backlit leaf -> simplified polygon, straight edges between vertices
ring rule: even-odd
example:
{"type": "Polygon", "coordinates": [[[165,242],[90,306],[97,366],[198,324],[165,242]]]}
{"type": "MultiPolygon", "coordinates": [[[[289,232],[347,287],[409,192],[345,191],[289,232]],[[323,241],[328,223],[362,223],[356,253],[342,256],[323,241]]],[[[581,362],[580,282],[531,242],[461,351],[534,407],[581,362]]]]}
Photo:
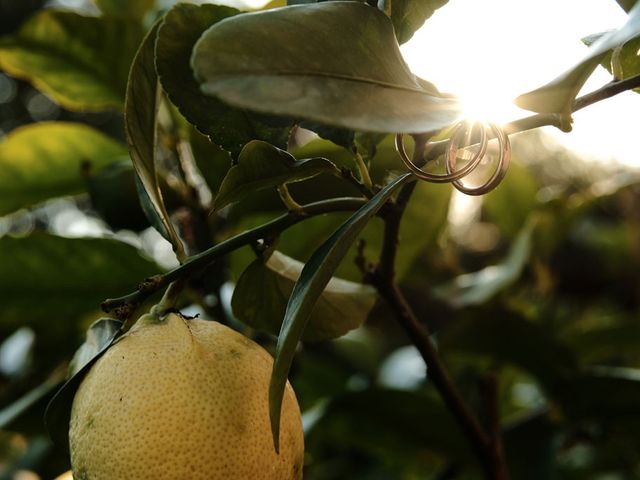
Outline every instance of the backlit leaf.
{"type": "MultiPolygon", "coordinates": [[[[239,320],[255,328],[276,334],[280,331],[288,300],[304,266],[304,264],[275,250],[266,262],[262,259],[257,259],[247,268],[238,281],[235,288],[232,303],[234,314],[239,320]]],[[[337,338],[362,325],[365,321],[376,300],[377,296],[373,287],[332,277],[318,299],[313,309],[302,339],[308,341],[317,341],[337,338]]]]}
{"type": "Polygon", "coordinates": [[[203,92],[236,106],[271,114],[296,117],[354,130],[381,132],[423,132],[441,128],[454,122],[460,115],[459,104],[452,98],[442,96],[434,86],[415,77],[404,62],[395,39],[391,21],[379,10],[357,2],[325,2],[245,14],[226,19],[207,30],[196,44],[191,61],[195,74],[203,92]]]}
{"type": "Polygon", "coordinates": [[[123,108],[129,68],[137,47],[143,36],[142,28],[137,21],[115,18],[86,17],[70,11],[42,10],[24,24],[15,36],[3,38],[0,42],[0,68],[13,76],[26,79],[66,109],[96,111],[123,108]]]}
{"type": "Polygon", "coordinates": [[[102,12],[107,15],[112,16],[132,17],[137,18],[143,17],[155,4],[157,0],[137,0],[133,1],[129,0],[94,0],[102,12]]]}
{"type": "Polygon", "coordinates": [[[43,234],[33,234],[25,238],[0,237],[0,302],[2,306],[2,319],[4,324],[27,325],[41,330],[46,329],[47,335],[54,336],[60,331],[67,332],[73,329],[83,315],[98,310],[100,304],[105,298],[127,293],[142,279],[158,272],[159,268],[151,261],[141,256],[135,248],[127,244],[110,239],[86,238],[72,239],[43,234]]]}
{"type": "Polygon", "coordinates": [[[85,163],[93,170],[97,170],[122,159],[127,153],[124,145],[109,138],[100,132],[86,125],[61,122],[33,124],[16,129],[0,141],[0,216],[21,208],[25,208],[54,197],[77,194],[83,191],[85,186],[82,170],[85,163]]]}
{"type": "Polygon", "coordinates": [[[631,10],[626,23],[620,28],[604,35],[591,45],[589,53],[573,67],[544,86],[520,96],[516,100],[517,106],[540,113],[555,113],[566,114],[570,113],[572,104],[578,93],[588,78],[603,58],[613,49],[640,35],[640,4],[636,4],[631,10]]]}

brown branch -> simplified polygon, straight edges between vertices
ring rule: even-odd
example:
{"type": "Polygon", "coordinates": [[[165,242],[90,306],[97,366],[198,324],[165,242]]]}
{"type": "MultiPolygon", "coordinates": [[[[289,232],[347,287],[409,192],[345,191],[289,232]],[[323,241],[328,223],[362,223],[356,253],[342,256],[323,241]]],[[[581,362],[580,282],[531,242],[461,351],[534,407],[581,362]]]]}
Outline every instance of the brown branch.
{"type": "Polygon", "coordinates": [[[428,377],[438,391],[468,440],[488,479],[506,480],[507,477],[495,477],[494,472],[498,471],[494,462],[496,457],[492,454],[492,441],[483,429],[457,389],[438,355],[437,350],[431,339],[430,331],[416,316],[396,282],[394,268],[397,251],[399,227],[403,213],[415,186],[415,182],[406,185],[402,188],[395,202],[382,212],[385,223],[384,239],[379,262],[376,268],[367,276],[367,280],[373,285],[390,306],[400,324],[425,361],[428,377]]]}
{"type": "Polygon", "coordinates": [[[163,274],[156,275],[144,280],[134,292],[119,298],[105,300],[101,306],[102,310],[108,313],[113,312],[120,318],[126,319],[144,301],[154,293],[167,286],[174,281],[185,278],[205,268],[215,260],[243,246],[278,233],[307,218],[325,213],[356,210],[366,203],[366,198],[335,198],[311,203],[303,206],[303,214],[292,212],[282,215],[271,221],[230,238],[190,258],[180,266],[163,274]]]}
{"type": "MultiPolygon", "coordinates": [[[[605,99],[610,98],[625,91],[640,87],[640,75],[625,79],[613,81],[596,90],[575,99],[571,109],[572,113],[605,99]]],[[[565,131],[570,131],[570,126],[563,125],[562,119],[562,115],[554,113],[546,113],[532,115],[510,122],[502,126],[506,134],[510,135],[545,126],[553,126],[565,131]]],[[[426,160],[432,160],[443,154],[448,144],[448,139],[443,141],[433,142],[429,144],[430,147],[427,155],[426,160]]]]}
{"type": "Polygon", "coordinates": [[[428,377],[438,391],[469,442],[489,480],[493,480],[493,469],[489,438],[480,425],[458,391],[438,355],[435,347],[431,340],[428,328],[418,319],[395,282],[388,283],[383,279],[379,279],[379,282],[373,282],[380,294],[388,303],[394,312],[398,321],[426,363],[428,377]]]}
{"type": "Polygon", "coordinates": [[[499,409],[499,400],[498,396],[499,392],[497,375],[494,373],[488,373],[481,381],[481,391],[486,412],[487,426],[490,448],[489,454],[491,459],[492,474],[492,478],[496,480],[508,480],[509,477],[503,445],[499,409]]]}

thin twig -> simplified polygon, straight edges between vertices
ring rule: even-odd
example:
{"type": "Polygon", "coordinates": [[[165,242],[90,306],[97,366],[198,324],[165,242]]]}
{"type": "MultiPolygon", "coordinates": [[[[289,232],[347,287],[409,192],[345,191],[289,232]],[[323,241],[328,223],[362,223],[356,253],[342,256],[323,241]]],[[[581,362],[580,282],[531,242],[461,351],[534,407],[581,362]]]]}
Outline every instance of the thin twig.
{"type": "Polygon", "coordinates": [[[508,480],[509,477],[503,445],[499,409],[499,391],[498,380],[496,374],[492,372],[481,378],[481,391],[483,399],[483,403],[486,411],[487,429],[489,436],[491,463],[492,465],[492,478],[496,480],[508,480]]]}
{"type": "MultiPolygon", "coordinates": [[[[640,74],[623,80],[613,81],[596,90],[575,99],[571,111],[573,113],[584,108],[600,101],[617,95],[625,91],[640,87],[640,74]]],[[[510,135],[545,126],[553,126],[568,131],[562,120],[562,115],[553,113],[547,113],[532,115],[510,122],[502,126],[506,134],[510,135]]],[[[448,139],[443,141],[433,142],[429,144],[430,148],[427,154],[426,160],[432,160],[443,154],[448,144],[448,139]]]]}
{"type": "MultiPolygon", "coordinates": [[[[370,283],[375,286],[381,296],[387,301],[404,330],[425,361],[429,378],[438,391],[468,440],[488,479],[493,480],[507,480],[508,476],[497,477],[495,472],[507,471],[503,456],[497,459],[501,464],[496,464],[496,456],[492,454],[492,440],[483,429],[457,389],[438,355],[437,350],[431,339],[431,332],[417,317],[411,308],[395,280],[395,267],[401,219],[415,187],[416,183],[412,182],[401,189],[395,201],[382,213],[385,224],[383,244],[378,265],[374,271],[367,278],[370,283]]],[[[423,155],[420,151],[417,155],[423,155]]]]}
{"type": "Polygon", "coordinates": [[[490,473],[493,469],[489,453],[490,445],[489,439],[458,391],[442,363],[432,342],[428,328],[422,323],[418,319],[395,282],[387,283],[381,278],[375,285],[379,293],[388,303],[394,312],[397,319],[424,360],[427,366],[428,377],[438,391],[471,445],[488,478],[493,480],[490,473]]]}
{"type": "Polygon", "coordinates": [[[117,316],[126,316],[131,314],[133,310],[151,295],[178,279],[184,278],[206,267],[216,259],[229,253],[243,246],[278,233],[307,218],[326,213],[356,210],[366,203],[367,199],[346,197],[325,200],[312,203],[303,206],[304,215],[292,212],[282,215],[269,222],[230,238],[190,258],[180,266],[163,274],[153,276],[143,282],[136,291],[122,297],[105,300],[101,306],[104,312],[115,312],[117,316]]]}

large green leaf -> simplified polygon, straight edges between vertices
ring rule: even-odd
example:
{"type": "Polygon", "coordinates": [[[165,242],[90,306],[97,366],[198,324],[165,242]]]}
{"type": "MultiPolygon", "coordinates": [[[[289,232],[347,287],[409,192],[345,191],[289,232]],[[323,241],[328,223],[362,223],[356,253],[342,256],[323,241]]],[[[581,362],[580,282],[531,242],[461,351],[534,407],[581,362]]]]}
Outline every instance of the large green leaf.
{"type": "Polygon", "coordinates": [[[194,49],[191,64],[204,93],[217,97],[235,106],[272,114],[298,117],[348,129],[379,132],[424,132],[443,127],[455,121],[460,115],[459,104],[452,98],[442,96],[434,86],[415,77],[404,62],[395,39],[391,21],[379,10],[357,2],[327,2],[318,4],[300,5],[236,16],[217,23],[203,34],[194,49]]]}
{"type": "Polygon", "coordinates": [[[627,21],[621,28],[607,33],[601,37],[591,46],[588,54],[573,67],[544,86],[520,96],[515,100],[519,107],[541,113],[551,113],[570,114],[573,101],[584,84],[593,71],[608,52],[640,35],[640,4],[636,4],[630,11],[627,21]]]}
{"type": "Polygon", "coordinates": [[[58,122],[34,124],[19,128],[13,131],[0,142],[0,216],[22,208],[29,207],[39,202],[55,197],[80,193],[84,187],[82,172],[83,163],[87,162],[92,168],[98,169],[122,159],[126,154],[125,146],[86,125],[58,122]]]}
{"type": "Polygon", "coordinates": [[[296,347],[303,333],[313,308],[333,274],[353,243],[369,221],[396,190],[411,179],[411,174],[404,174],[391,182],[356,212],[317,249],[304,267],[289,299],[278,341],[269,392],[269,406],[272,430],[276,447],[278,446],[281,405],[288,374],[295,352],[296,347]]]}
{"type": "Polygon", "coordinates": [[[127,88],[125,110],[125,130],[130,153],[137,174],[146,194],[140,196],[141,203],[150,202],[152,208],[151,223],[157,226],[158,230],[172,245],[180,258],[183,246],[171,222],[164,204],[155,165],[157,136],[157,125],[156,118],[161,98],[161,92],[155,68],[154,57],[154,48],[159,22],[148,32],[135,57],[129,76],[127,88]]]}
{"type": "Polygon", "coordinates": [[[204,96],[200,91],[199,85],[195,80],[189,63],[189,59],[194,45],[203,32],[212,25],[226,18],[236,15],[241,12],[233,8],[217,5],[196,5],[181,3],[171,9],[165,16],[159,31],[156,46],[156,65],[161,83],[168,96],[184,116],[202,132],[210,137],[214,142],[232,153],[235,158],[244,144],[253,139],[264,140],[276,145],[285,147],[289,129],[282,126],[271,126],[262,118],[248,112],[232,108],[213,97],[204,96]]]}
{"type": "Polygon", "coordinates": [[[139,18],[144,16],[155,4],[157,0],[137,0],[133,1],[129,0],[94,0],[103,13],[110,16],[139,18]]]}
{"type": "Polygon", "coordinates": [[[27,22],[16,35],[0,40],[0,68],[13,76],[26,79],[67,109],[96,111],[123,108],[129,67],[144,32],[138,22],[124,19],[87,17],[68,11],[42,10],[27,22]]]}
{"type": "MultiPolygon", "coordinates": [[[[266,262],[262,259],[255,260],[245,271],[237,282],[232,300],[233,314],[241,321],[253,327],[272,333],[279,333],[285,315],[286,307],[295,283],[299,278],[304,264],[275,250],[266,262]]],[[[332,277],[315,304],[302,338],[307,341],[318,341],[337,338],[362,325],[366,320],[375,303],[377,296],[373,287],[332,277]]]]}
{"type": "Polygon", "coordinates": [[[289,153],[265,142],[255,140],[245,145],[238,158],[238,162],[229,170],[222,183],[215,201],[215,209],[222,208],[230,203],[238,201],[253,192],[268,188],[272,188],[286,183],[295,182],[311,178],[322,173],[330,173],[339,174],[339,171],[335,165],[325,158],[312,158],[298,161],[289,153]]]}
{"type": "Polygon", "coordinates": [[[396,34],[399,43],[404,43],[410,39],[413,35],[437,9],[441,7],[449,1],[447,0],[384,0],[384,12],[391,18],[396,34]]]}
{"type": "Polygon", "coordinates": [[[127,293],[142,279],[158,272],[159,268],[151,261],[142,257],[134,247],[124,243],[107,239],[71,239],[43,234],[34,234],[24,238],[0,237],[0,301],[2,305],[2,324],[7,325],[27,325],[46,330],[48,335],[55,335],[55,331],[70,331],[70,325],[75,325],[82,316],[97,310],[101,301],[107,298],[127,293]]]}

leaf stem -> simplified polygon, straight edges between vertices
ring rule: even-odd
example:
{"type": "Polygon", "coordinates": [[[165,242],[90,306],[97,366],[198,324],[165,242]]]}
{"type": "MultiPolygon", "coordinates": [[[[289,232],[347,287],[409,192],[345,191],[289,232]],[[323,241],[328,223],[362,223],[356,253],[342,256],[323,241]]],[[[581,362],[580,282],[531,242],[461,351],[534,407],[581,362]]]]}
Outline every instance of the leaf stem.
{"type": "Polygon", "coordinates": [[[303,207],[297,202],[293,199],[287,186],[284,182],[283,184],[277,186],[277,190],[280,197],[289,212],[292,212],[298,215],[303,215],[304,211],[303,207]]]}
{"type": "Polygon", "coordinates": [[[370,176],[368,168],[359,152],[355,152],[354,155],[360,178],[360,180],[365,188],[369,191],[372,191],[373,184],[370,176]]]}
{"type": "Polygon", "coordinates": [[[308,204],[302,206],[304,213],[289,212],[257,227],[234,236],[198,254],[191,257],[181,265],[163,274],[156,275],[144,280],[135,292],[118,298],[105,300],[101,306],[102,310],[108,313],[113,312],[120,318],[126,318],[147,298],[172,282],[186,277],[206,267],[216,259],[229,253],[241,247],[284,230],[307,218],[326,213],[356,210],[365,204],[367,200],[363,198],[344,197],[324,200],[308,204]]]}

